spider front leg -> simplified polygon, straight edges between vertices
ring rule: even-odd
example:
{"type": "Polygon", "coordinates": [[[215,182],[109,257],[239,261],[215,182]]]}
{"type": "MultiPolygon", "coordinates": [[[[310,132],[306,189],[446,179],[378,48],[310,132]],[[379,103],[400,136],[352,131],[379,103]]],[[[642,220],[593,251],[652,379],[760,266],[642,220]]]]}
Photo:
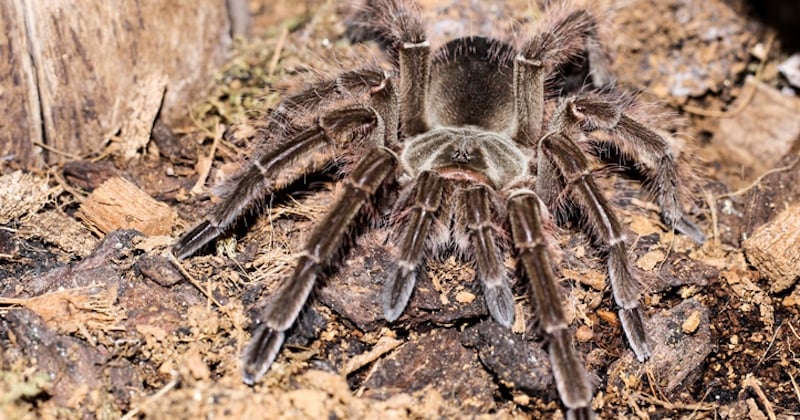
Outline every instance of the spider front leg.
{"type": "MultiPolygon", "coordinates": [[[[615,301],[620,308],[618,314],[630,346],[641,362],[650,357],[642,311],[639,305],[640,294],[639,290],[640,286],[629,264],[624,234],[620,225],[610,206],[599,190],[591,175],[588,161],[579,147],[564,131],[558,131],[545,136],[539,143],[539,173],[548,175],[550,182],[556,182],[558,190],[563,186],[575,202],[585,220],[582,225],[602,248],[607,260],[608,276],[615,301]]],[[[537,180],[537,190],[549,199],[553,198],[555,188],[551,185],[546,185],[537,180]]]]}
{"type": "Polygon", "coordinates": [[[509,197],[508,211],[514,245],[530,283],[531,301],[535,307],[540,327],[549,339],[549,352],[557,387],[561,400],[568,409],[568,418],[593,418],[590,407],[593,391],[586,372],[575,352],[561,302],[561,297],[557,290],[557,278],[554,274],[551,261],[548,255],[543,226],[546,210],[542,202],[531,190],[518,190],[509,197]]]}
{"type": "Polygon", "coordinates": [[[483,284],[485,301],[492,318],[500,324],[508,328],[513,324],[515,312],[513,294],[509,285],[507,271],[503,263],[503,250],[498,247],[496,234],[499,230],[491,218],[490,196],[487,187],[479,185],[462,190],[462,194],[458,199],[456,212],[458,226],[465,226],[475,259],[477,275],[483,284]]]}
{"type": "Polygon", "coordinates": [[[645,187],[655,198],[661,209],[661,219],[670,227],[688,236],[698,243],[703,243],[705,239],[703,232],[684,214],[680,199],[680,181],[675,160],[668,143],[661,135],[623,113],[618,105],[594,96],[583,96],[566,101],[556,118],[561,120],[561,125],[566,126],[572,125],[585,131],[602,130],[609,132],[611,136],[603,141],[606,146],[613,146],[626,158],[636,162],[646,178],[645,187]]]}
{"type": "Polygon", "coordinates": [[[396,268],[389,273],[384,288],[382,303],[385,318],[388,322],[392,322],[399,318],[407,305],[414,288],[418,269],[423,260],[424,253],[435,216],[441,206],[444,181],[435,171],[424,171],[415,179],[414,194],[414,200],[410,210],[397,226],[403,228],[402,237],[399,242],[400,252],[396,268]]]}
{"type": "MultiPolygon", "coordinates": [[[[289,129],[291,118],[280,128],[272,124],[268,127],[275,131],[272,135],[272,142],[267,144],[268,150],[252,161],[247,168],[228,182],[235,186],[224,194],[222,202],[211,211],[203,222],[181,235],[173,247],[174,254],[180,259],[187,258],[220,236],[240,217],[247,211],[254,208],[259,201],[290,184],[305,174],[321,170],[345,149],[363,147],[339,139],[344,132],[348,134],[362,130],[367,130],[380,134],[380,144],[395,145],[397,132],[397,97],[392,81],[381,73],[365,70],[345,73],[335,80],[323,84],[338,86],[342,89],[353,90],[358,86],[369,94],[369,106],[358,105],[328,112],[320,117],[309,127],[289,129]]],[[[275,121],[286,119],[291,114],[296,113],[299,106],[319,107],[325,98],[311,99],[314,95],[305,92],[290,98],[276,110],[277,116],[270,117],[275,121]]],[[[308,89],[319,94],[333,95],[333,87],[308,89]]]]}
{"type": "MultiPolygon", "coordinates": [[[[407,0],[366,0],[348,22],[349,30],[377,40],[387,48],[392,60],[397,62],[399,69],[401,102],[403,106],[401,129],[405,138],[412,137],[428,130],[430,123],[427,119],[427,98],[431,77],[431,48],[425,33],[425,26],[418,6],[415,2],[407,0]]],[[[362,36],[358,36],[358,40],[364,40],[362,36]]]]}
{"type": "Polygon", "coordinates": [[[568,6],[558,4],[557,10],[549,10],[546,15],[555,17],[540,23],[537,27],[537,33],[523,46],[519,55],[514,59],[513,72],[514,107],[517,122],[515,131],[512,136],[517,143],[529,145],[540,139],[543,123],[546,78],[556,69],[585,53],[588,59],[594,85],[599,87],[610,84],[612,80],[608,72],[608,64],[605,59],[597,34],[597,25],[593,16],[586,10],[570,10],[568,6]]]}
{"type": "Polygon", "coordinates": [[[386,179],[394,172],[398,160],[392,151],[383,147],[376,147],[368,151],[345,180],[342,194],[313,231],[298,259],[294,273],[281,287],[270,303],[263,308],[258,318],[261,323],[256,330],[244,353],[244,383],[253,384],[262,377],[274,360],[283,342],[285,331],[289,329],[296,319],[309,296],[322,266],[329,262],[343,241],[353,220],[373,196],[386,179]]]}

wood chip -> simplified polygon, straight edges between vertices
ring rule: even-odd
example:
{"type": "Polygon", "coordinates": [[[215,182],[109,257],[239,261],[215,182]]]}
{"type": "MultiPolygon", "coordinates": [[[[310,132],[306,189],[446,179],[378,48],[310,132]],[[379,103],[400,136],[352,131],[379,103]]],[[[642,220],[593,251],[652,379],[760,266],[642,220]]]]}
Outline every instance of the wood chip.
{"type": "Polygon", "coordinates": [[[85,200],[76,214],[81,219],[91,228],[105,234],[117,229],[136,229],[149,236],[162,235],[168,235],[175,223],[177,218],[176,212],[165,204],[155,200],[136,186],[123,178],[115,177],[106,181],[85,200]]]}
{"type": "Polygon", "coordinates": [[[654,269],[665,260],[666,256],[662,251],[657,250],[655,251],[651,251],[645,254],[636,261],[636,265],[640,268],[646,271],[651,271],[654,269]]]}
{"type": "Polygon", "coordinates": [[[604,321],[612,325],[616,326],[620,325],[618,316],[616,312],[609,311],[605,310],[598,310],[597,313],[598,317],[604,321]]]}
{"type": "Polygon", "coordinates": [[[591,328],[585,325],[582,325],[577,328],[575,335],[577,341],[583,343],[591,341],[593,338],[593,332],[591,328]]]}
{"type": "Polygon", "coordinates": [[[777,293],[788,289],[795,283],[800,275],[800,203],[796,203],[780,213],[767,223],[759,227],[743,244],[746,256],[751,264],[759,269],[761,276],[770,280],[769,285],[771,293],[777,293]]]}
{"type": "Polygon", "coordinates": [[[462,303],[470,303],[474,301],[476,297],[473,293],[466,291],[461,291],[456,294],[455,298],[457,302],[462,303]]]}
{"type": "Polygon", "coordinates": [[[6,224],[13,220],[18,220],[24,216],[34,214],[43,208],[52,197],[61,193],[61,188],[50,189],[47,180],[35,176],[31,174],[20,171],[16,171],[11,173],[0,176],[0,224],[6,224]]]}
{"type": "Polygon", "coordinates": [[[682,325],[682,329],[683,333],[688,334],[692,334],[697,331],[700,323],[700,311],[695,310],[686,318],[682,325]]]}

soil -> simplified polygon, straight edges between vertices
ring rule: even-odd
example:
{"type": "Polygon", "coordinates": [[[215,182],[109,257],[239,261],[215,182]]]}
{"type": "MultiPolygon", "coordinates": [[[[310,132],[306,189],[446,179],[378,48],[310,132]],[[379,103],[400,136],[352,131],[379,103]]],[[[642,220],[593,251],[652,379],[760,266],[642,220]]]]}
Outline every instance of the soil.
{"type": "MultiPolygon", "coordinates": [[[[323,280],[264,380],[252,387],[242,383],[240,355],[250,336],[252,317],[292,270],[295,255],[340,188],[330,173],[308,178],[307,188],[247,220],[214,248],[178,263],[168,253],[172,239],[201,219],[219,199],[213,186],[235,173],[257,146],[248,142],[263,115],[287,94],[310,82],[362,64],[387,60],[374,44],[352,45],[346,34],[342,6],[321,1],[296,2],[253,0],[253,37],[238,41],[235,57],[219,71],[207,98],[192,106],[184,126],[154,126],[150,143],[133,161],[101,155],[26,174],[4,163],[0,188],[0,418],[563,418],[542,336],[537,330],[524,283],[515,282],[517,321],[510,332],[490,321],[471,267],[453,258],[430,262],[403,317],[391,325],[382,318],[379,274],[393,261],[385,227],[360,235],[341,265],[323,280]],[[125,219],[145,219],[145,215],[122,216],[121,229],[106,228],[87,217],[94,192],[109,179],[123,178],[179,217],[164,235],[162,222],[125,225],[125,219]]],[[[586,237],[567,225],[558,234],[564,300],[576,343],[596,389],[593,406],[602,418],[668,418],[789,419],[800,415],[800,300],[798,243],[800,182],[800,87],[791,85],[777,69],[789,56],[771,30],[751,16],[746,3],[716,0],[624,1],[624,5],[600,1],[607,14],[601,35],[610,52],[619,90],[638,93],[636,116],[669,133],[687,179],[686,208],[708,236],[702,246],[665,228],[637,180],[598,168],[597,179],[629,233],[630,257],[642,281],[654,357],[640,364],[623,338],[603,266],[586,237]]],[[[460,34],[517,31],[535,21],[539,9],[528,1],[478,2],[420,1],[435,45],[460,34]]],[[[99,204],[126,200],[112,193],[99,204]]],[[[146,212],[146,200],[138,200],[134,212],[146,212]]]]}

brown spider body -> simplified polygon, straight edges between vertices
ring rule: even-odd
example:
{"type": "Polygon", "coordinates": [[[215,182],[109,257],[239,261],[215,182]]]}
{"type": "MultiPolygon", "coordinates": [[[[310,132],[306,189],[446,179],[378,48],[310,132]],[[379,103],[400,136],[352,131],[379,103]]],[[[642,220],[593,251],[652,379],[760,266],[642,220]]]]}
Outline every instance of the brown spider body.
{"type": "Polygon", "coordinates": [[[425,268],[425,256],[455,251],[474,264],[490,317],[507,328],[514,320],[514,300],[503,258],[512,251],[526,275],[539,324],[547,339],[558,391],[569,418],[590,418],[593,391],[584,368],[574,351],[553,267],[548,215],[568,207],[580,214],[578,226],[591,237],[607,264],[609,281],[626,338],[641,362],[650,356],[640,300],[639,284],[627,259],[626,239],[617,217],[592,177],[589,143],[599,143],[601,150],[613,149],[636,164],[662,211],[662,219],[671,227],[701,242],[704,235],[683,215],[676,165],[667,141],[655,131],[627,116],[623,104],[604,95],[586,92],[559,99],[556,109],[546,116],[544,101],[559,94],[549,91],[547,81],[558,77],[558,68],[579,57],[587,58],[595,86],[609,84],[592,15],[584,10],[562,10],[539,26],[528,39],[516,44],[483,37],[459,38],[432,52],[415,5],[401,0],[369,0],[350,25],[383,41],[398,67],[395,75],[372,69],[345,72],[335,79],[316,84],[284,100],[269,118],[265,151],[232,180],[228,192],[204,222],[182,235],[173,249],[179,258],[188,257],[226,231],[241,214],[308,172],[319,171],[334,161],[346,175],[340,196],[310,236],[297,261],[295,272],[261,310],[253,337],[244,354],[244,381],[253,384],[267,371],[310,294],[319,275],[341,247],[358,215],[377,204],[380,189],[391,185],[398,189],[385,210],[391,215],[392,240],[397,247],[396,264],[385,272],[382,306],[387,322],[400,318],[412,294],[418,273],[425,268]],[[610,134],[598,140],[590,134],[600,130],[610,134]]]}

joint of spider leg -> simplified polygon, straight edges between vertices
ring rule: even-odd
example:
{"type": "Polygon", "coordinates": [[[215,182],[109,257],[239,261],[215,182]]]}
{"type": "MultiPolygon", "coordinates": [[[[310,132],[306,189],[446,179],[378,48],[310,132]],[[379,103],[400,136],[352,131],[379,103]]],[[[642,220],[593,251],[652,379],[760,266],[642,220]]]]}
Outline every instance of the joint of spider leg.
{"type": "Polygon", "coordinates": [[[418,40],[420,41],[412,42],[405,42],[402,44],[402,48],[408,50],[408,49],[423,48],[429,48],[431,43],[427,40],[418,40]]]}
{"type": "MultiPolygon", "coordinates": [[[[269,172],[260,161],[259,159],[255,159],[253,160],[252,161],[252,165],[258,169],[261,174],[265,179],[266,184],[272,184],[272,183],[268,176],[269,176],[269,172]]],[[[272,185],[267,185],[270,186],[272,185]]]]}
{"type": "Polygon", "coordinates": [[[384,72],[384,77],[378,85],[370,87],[369,92],[371,96],[376,96],[376,95],[384,93],[389,83],[389,74],[386,72],[384,72]]]}
{"type": "Polygon", "coordinates": [[[529,58],[520,54],[515,57],[515,61],[522,64],[530,66],[538,70],[544,67],[543,61],[539,59],[529,58]]]}

